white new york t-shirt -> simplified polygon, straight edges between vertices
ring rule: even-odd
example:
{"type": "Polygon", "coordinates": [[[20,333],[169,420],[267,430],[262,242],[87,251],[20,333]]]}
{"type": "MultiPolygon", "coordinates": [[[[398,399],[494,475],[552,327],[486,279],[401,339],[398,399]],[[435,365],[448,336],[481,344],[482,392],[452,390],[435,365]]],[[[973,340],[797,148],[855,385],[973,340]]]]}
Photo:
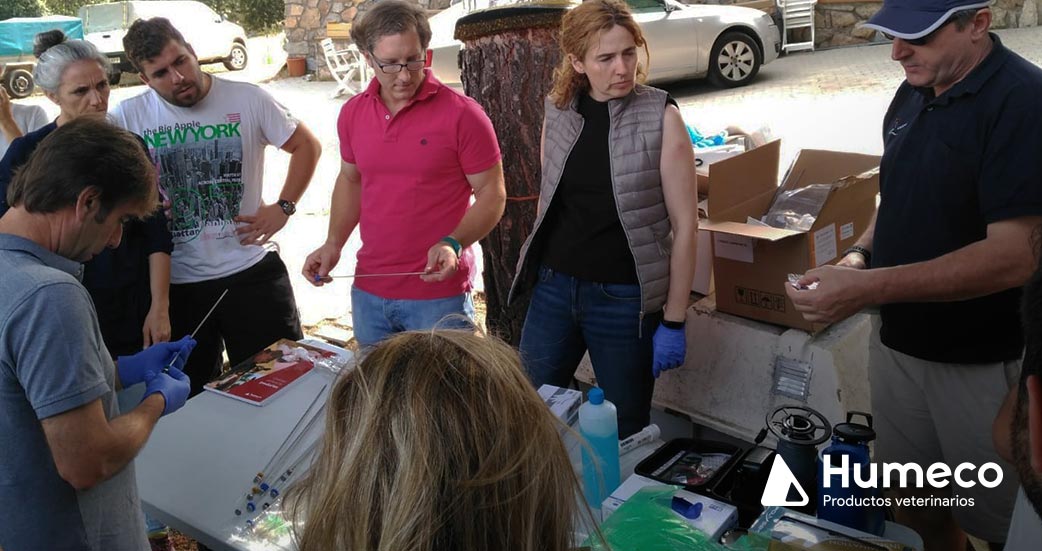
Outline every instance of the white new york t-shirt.
{"type": "Polygon", "coordinates": [[[298,123],[269,93],[255,85],[211,77],[212,84],[207,96],[193,107],[183,108],[169,104],[151,89],[140,95],[123,101],[110,113],[115,123],[140,135],[147,142],[158,172],[161,195],[171,201],[171,230],[175,247],[171,259],[171,282],[178,284],[210,280],[238,273],[260,262],[267,250],[257,245],[241,245],[235,231],[238,225],[232,220],[235,216],[255,213],[262,201],[264,149],[267,145],[282,146],[294,132],[298,123]]]}

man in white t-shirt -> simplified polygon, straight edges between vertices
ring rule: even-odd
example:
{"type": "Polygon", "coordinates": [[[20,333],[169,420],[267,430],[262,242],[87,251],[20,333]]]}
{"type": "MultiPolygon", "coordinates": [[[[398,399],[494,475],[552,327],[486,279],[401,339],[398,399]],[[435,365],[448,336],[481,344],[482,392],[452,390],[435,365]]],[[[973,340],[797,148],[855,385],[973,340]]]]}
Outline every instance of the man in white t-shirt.
{"type": "Polygon", "coordinates": [[[226,347],[233,366],[280,338],[299,339],[302,335],[296,305],[286,268],[278,254],[262,246],[284,226],[311,179],[322,149],[316,137],[265,91],[256,85],[225,80],[202,73],[196,54],[166,18],[155,18],[135,21],[123,39],[124,50],[151,90],[120,103],[111,113],[117,123],[145,138],[158,168],[160,189],[170,204],[174,249],[171,259],[171,321],[174,334],[190,333],[226,288],[228,293],[196,336],[198,345],[184,371],[190,375],[194,395],[221,370],[221,350],[226,347]],[[288,172],[277,203],[268,205],[262,201],[264,149],[271,144],[291,154],[288,172]]]}
{"type": "Polygon", "coordinates": [[[31,132],[47,124],[49,120],[45,112],[40,106],[32,105],[24,105],[13,103],[4,88],[0,85],[0,159],[4,156],[11,142],[27,133],[31,132]]]}

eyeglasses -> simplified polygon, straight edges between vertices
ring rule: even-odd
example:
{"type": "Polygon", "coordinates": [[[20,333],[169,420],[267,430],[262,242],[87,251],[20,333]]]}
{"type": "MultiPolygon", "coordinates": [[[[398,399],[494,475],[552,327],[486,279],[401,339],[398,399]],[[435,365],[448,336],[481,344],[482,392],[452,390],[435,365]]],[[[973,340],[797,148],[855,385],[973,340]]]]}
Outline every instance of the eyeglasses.
{"type": "MultiPolygon", "coordinates": [[[[964,10],[953,14],[939,26],[928,34],[918,38],[910,39],[901,39],[907,44],[913,46],[924,46],[933,40],[939,31],[949,24],[959,19],[967,19],[976,13],[977,10],[964,10]]],[[[882,34],[888,41],[893,41],[896,37],[888,33],[883,32],[882,34]]]]}
{"type": "Polygon", "coordinates": [[[405,63],[383,63],[370,52],[370,56],[374,62],[380,69],[383,73],[390,74],[396,74],[405,69],[412,72],[416,72],[422,70],[426,65],[426,60],[424,59],[409,61],[405,63]]]}

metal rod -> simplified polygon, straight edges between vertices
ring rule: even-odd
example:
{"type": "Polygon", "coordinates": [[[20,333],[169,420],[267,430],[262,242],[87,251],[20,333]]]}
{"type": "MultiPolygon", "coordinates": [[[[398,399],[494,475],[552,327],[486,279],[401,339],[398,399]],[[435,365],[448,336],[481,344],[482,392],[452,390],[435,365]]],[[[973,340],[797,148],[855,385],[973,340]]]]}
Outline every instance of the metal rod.
{"type": "Polygon", "coordinates": [[[205,323],[228,292],[230,290],[225,289],[207,313],[194,330],[189,337],[194,339],[194,338],[197,333],[205,323]]]}
{"type": "MultiPolygon", "coordinates": [[[[429,273],[425,271],[421,271],[417,272],[384,273],[370,274],[361,274],[339,275],[327,275],[325,278],[333,279],[338,278],[353,278],[376,277],[410,276],[415,275],[425,275],[429,273]]],[[[315,282],[325,279],[315,274],[315,282]]]]}
{"type": "MultiPolygon", "coordinates": [[[[210,309],[191,334],[189,338],[193,340],[197,333],[205,323],[228,292],[228,289],[225,289],[210,309]]],[[[163,369],[163,373],[168,373],[170,369],[179,357],[180,349],[179,349],[171,360],[163,369]]]]}

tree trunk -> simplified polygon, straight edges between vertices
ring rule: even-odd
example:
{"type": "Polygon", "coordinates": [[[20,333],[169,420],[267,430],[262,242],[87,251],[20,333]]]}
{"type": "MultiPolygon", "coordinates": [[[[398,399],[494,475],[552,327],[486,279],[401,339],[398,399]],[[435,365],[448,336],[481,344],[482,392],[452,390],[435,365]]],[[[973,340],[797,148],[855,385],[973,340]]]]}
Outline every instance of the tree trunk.
{"type": "Polygon", "coordinates": [[[550,89],[553,70],[559,58],[557,35],[563,9],[502,8],[465,16],[457,22],[456,37],[466,45],[461,52],[462,82],[466,94],[476,100],[489,116],[497,134],[501,150],[508,199],[505,212],[500,222],[482,242],[488,330],[493,334],[516,346],[519,342],[528,304],[528,293],[524,293],[508,306],[507,300],[522,246],[535,221],[540,182],[540,138],[544,112],[543,101],[550,89]]]}

